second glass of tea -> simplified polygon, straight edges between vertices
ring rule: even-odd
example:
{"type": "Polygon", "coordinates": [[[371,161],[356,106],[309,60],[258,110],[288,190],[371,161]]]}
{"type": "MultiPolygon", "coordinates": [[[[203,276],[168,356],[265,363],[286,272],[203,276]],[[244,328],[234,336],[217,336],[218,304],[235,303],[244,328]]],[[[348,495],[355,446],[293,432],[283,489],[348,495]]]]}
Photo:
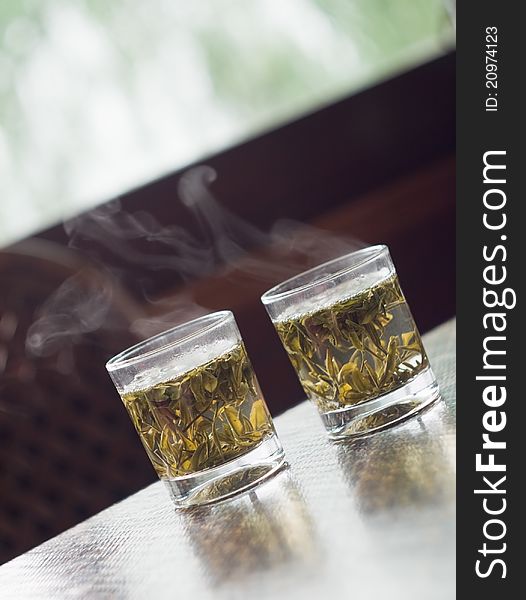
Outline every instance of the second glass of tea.
{"type": "Polygon", "coordinates": [[[439,397],[438,386],[412,315],[401,289],[388,249],[384,244],[359,250],[316,267],[284,282],[265,293],[262,299],[309,399],[315,403],[330,437],[337,439],[368,434],[416,413],[439,397]]]}
{"type": "Polygon", "coordinates": [[[284,464],[284,454],[233,315],[230,311],[221,311],[201,317],[167,331],[140,343],[112,358],[106,366],[159,478],[166,484],[176,505],[187,506],[212,502],[232,495],[257,483],[279,469],[284,464]]]}

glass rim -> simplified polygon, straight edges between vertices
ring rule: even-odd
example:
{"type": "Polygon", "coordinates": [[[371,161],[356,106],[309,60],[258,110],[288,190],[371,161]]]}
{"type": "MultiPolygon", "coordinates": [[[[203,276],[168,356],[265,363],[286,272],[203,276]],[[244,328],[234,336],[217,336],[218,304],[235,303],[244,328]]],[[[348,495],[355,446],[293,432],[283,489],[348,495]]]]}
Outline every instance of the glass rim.
{"type": "Polygon", "coordinates": [[[299,292],[304,291],[345,274],[349,273],[375,259],[384,252],[389,250],[386,244],[376,244],[350,252],[301,272],[271,288],[261,296],[262,303],[266,305],[293,295],[299,292]],[[345,266],[333,272],[324,275],[297,286],[289,287],[294,281],[338,262],[360,254],[362,253],[371,253],[361,260],[350,265],[345,266]]]}
{"type": "Polygon", "coordinates": [[[235,318],[231,310],[222,310],[206,314],[184,322],[139,342],[125,349],[114,356],[107,361],[105,366],[108,372],[111,372],[126,367],[163,352],[176,345],[190,340],[223,324],[230,318],[235,318]],[[195,330],[145,351],[141,353],[141,349],[143,349],[167,335],[172,335],[183,329],[193,325],[198,327],[195,330]]]}

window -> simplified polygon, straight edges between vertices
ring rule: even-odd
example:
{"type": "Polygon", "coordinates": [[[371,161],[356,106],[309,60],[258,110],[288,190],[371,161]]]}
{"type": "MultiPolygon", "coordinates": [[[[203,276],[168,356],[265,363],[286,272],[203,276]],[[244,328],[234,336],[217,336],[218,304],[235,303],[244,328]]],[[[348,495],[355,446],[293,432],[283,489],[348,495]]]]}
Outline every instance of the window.
{"type": "Polygon", "coordinates": [[[0,15],[0,245],[11,242],[196,159],[239,141],[447,50],[453,43],[453,29],[443,0],[425,0],[201,0],[197,3],[174,0],[3,0],[0,15]]]}

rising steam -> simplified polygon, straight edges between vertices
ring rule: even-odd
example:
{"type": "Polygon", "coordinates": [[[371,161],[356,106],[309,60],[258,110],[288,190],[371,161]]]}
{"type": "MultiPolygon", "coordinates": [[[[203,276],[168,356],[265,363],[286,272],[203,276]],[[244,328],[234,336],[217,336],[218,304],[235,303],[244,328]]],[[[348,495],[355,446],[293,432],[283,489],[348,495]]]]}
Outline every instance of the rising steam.
{"type": "MultiPolygon", "coordinates": [[[[211,167],[203,165],[187,170],[180,179],[177,192],[181,202],[193,216],[198,226],[198,236],[178,225],[163,225],[152,215],[144,210],[131,213],[124,211],[119,200],[114,200],[66,222],[64,228],[70,239],[69,246],[78,250],[100,264],[100,248],[107,252],[101,266],[106,276],[88,280],[79,273],[65,281],[41,308],[39,318],[29,329],[26,343],[29,353],[39,355],[55,352],[65,341],[74,341],[81,335],[107,325],[106,319],[112,303],[112,286],[121,286],[127,269],[139,267],[153,279],[157,270],[168,269],[174,271],[174,280],[186,282],[218,272],[238,286],[248,279],[255,279],[271,286],[305,269],[363,246],[357,239],[340,237],[315,227],[290,220],[278,220],[267,233],[245,221],[221,205],[211,193],[210,187],[217,175],[211,167]],[[155,252],[144,252],[137,248],[145,244],[155,252]]],[[[149,310],[131,323],[130,331],[139,337],[147,336],[210,311],[195,302],[186,290],[174,297],[162,299],[150,298],[143,285],[143,299],[149,310]]]]}
{"type": "Polygon", "coordinates": [[[85,270],[77,273],[65,281],[39,309],[40,317],[29,327],[26,339],[26,348],[33,355],[49,355],[62,347],[65,338],[72,342],[76,341],[81,335],[97,330],[104,324],[110,307],[113,293],[113,286],[100,277],[94,277],[85,270]]]}

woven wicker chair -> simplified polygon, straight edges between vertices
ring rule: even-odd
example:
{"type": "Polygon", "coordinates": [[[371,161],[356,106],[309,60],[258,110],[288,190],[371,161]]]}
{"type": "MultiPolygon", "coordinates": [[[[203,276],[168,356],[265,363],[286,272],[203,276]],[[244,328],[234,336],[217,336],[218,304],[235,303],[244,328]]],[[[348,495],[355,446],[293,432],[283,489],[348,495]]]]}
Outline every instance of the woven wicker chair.
{"type": "Polygon", "coordinates": [[[104,364],[111,355],[137,340],[129,333],[129,324],[142,314],[128,297],[93,266],[85,264],[69,250],[41,240],[31,239],[0,253],[0,563],[17,555],[118,500],[154,480],[154,475],[131,424],[105,371],[104,364]],[[77,298],[87,298],[96,290],[111,288],[111,297],[101,327],[93,331],[81,331],[72,336],[58,330],[60,338],[49,348],[34,355],[25,348],[28,330],[40,315],[39,308],[72,275],[70,286],[77,298]]]}

